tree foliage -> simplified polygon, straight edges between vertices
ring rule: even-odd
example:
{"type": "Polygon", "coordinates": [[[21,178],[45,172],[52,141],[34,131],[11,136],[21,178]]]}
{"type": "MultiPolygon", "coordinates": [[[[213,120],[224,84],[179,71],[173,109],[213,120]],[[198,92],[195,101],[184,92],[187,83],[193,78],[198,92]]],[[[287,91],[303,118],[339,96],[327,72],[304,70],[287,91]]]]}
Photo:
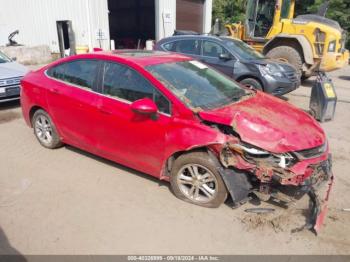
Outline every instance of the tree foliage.
{"type": "MultiPolygon", "coordinates": [[[[213,0],[213,21],[217,18],[226,23],[238,22],[239,21],[244,21],[245,14],[246,0],[213,0]]],[[[330,0],[330,5],[326,17],[338,21],[342,28],[348,32],[347,48],[350,49],[350,0],[330,0]]],[[[296,0],[296,14],[316,13],[321,4],[326,0],[296,0]]]]}

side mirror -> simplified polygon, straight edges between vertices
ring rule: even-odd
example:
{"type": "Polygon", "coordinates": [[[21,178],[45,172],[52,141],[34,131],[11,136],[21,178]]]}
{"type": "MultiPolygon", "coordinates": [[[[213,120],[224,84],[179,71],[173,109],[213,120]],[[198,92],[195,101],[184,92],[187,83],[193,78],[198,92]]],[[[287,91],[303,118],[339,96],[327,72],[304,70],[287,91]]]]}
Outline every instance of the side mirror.
{"type": "Polygon", "coordinates": [[[226,60],[230,60],[233,58],[229,55],[231,54],[224,53],[221,53],[219,56],[220,59],[223,60],[228,61],[226,60]]]}
{"type": "Polygon", "coordinates": [[[12,57],[11,60],[13,61],[17,61],[17,57],[12,57]]]}
{"type": "Polygon", "coordinates": [[[150,115],[155,114],[158,112],[158,108],[157,106],[151,99],[147,98],[143,98],[135,101],[131,104],[131,109],[136,113],[147,115],[150,115]]]}

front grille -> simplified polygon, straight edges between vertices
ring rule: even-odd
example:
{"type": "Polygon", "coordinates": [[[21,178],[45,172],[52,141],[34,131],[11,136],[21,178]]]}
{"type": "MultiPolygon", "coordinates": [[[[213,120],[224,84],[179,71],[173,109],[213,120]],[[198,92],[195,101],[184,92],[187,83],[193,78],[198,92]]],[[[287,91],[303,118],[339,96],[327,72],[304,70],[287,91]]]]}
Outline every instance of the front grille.
{"type": "Polygon", "coordinates": [[[295,155],[300,159],[306,159],[315,158],[321,156],[322,154],[326,152],[327,148],[327,143],[325,143],[322,145],[314,148],[298,151],[294,152],[295,155]]]}
{"type": "Polygon", "coordinates": [[[19,86],[20,82],[22,78],[23,77],[17,77],[15,78],[10,78],[4,79],[0,79],[0,87],[6,87],[15,86],[19,86]]]}

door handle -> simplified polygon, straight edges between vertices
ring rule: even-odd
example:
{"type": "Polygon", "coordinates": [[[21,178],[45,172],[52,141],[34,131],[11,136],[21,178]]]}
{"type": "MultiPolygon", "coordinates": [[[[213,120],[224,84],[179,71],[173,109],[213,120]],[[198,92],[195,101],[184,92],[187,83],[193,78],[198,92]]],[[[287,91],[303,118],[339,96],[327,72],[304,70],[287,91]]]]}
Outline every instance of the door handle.
{"type": "Polygon", "coordinates": [[[59,89],[57,88],[51,88],[49,89],[52,93],[59,94],[61,93],[59,89]]]}
{"type": "Polygon", "coordinates": [[[100,105],[98,107],[98,110],[102,113],[107,115],[111,115],[113,113],[104,107],[100,105]]]}

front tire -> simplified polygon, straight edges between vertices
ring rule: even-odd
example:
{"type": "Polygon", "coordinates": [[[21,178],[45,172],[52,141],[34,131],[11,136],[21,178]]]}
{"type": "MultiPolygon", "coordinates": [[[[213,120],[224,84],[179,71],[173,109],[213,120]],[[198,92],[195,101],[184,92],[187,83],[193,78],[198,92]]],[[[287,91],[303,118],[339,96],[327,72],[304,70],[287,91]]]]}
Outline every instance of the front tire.
{"type": "Polygon", "coordinates": [[[224,203],[227,197],[227,189],[214,162],[206,152],[193,152],[182,155],[176,159],[172,168],[170,179],[171,188],[176,197],[187,202],[204,207],[215,208],[224,203]]]}
{"type": "Polygon", "coordinates": [[[253,88],[257,90],[263,91],[263,88],[259,81],[253,78],[247,78],[240,81],[241,84],[250,88],[253,88]]]}
{"type": "Polygon", "coordinates": [[[36,111],[35,112],[32,118],[32,125],[34,129],[34,133],[36,137],[41,145],[47,148],[52,149],[58,148],[62,146],[62,143],[58,134],[56,128],[47,112],[41,109],[40,109],[36,111]]]}

